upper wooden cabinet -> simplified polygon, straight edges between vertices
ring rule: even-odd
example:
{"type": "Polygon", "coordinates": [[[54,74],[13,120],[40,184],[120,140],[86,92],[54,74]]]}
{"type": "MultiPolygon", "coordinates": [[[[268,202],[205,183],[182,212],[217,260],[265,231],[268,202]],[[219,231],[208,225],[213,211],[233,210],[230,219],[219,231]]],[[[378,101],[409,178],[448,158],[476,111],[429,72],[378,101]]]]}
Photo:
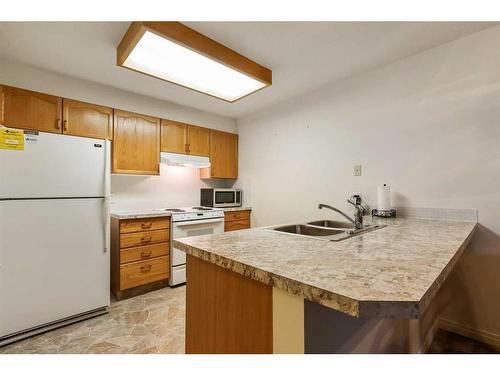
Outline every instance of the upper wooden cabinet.
{"type": "Polygon", "coordinates": [[[214,130],[210,130],[210,155],[211,167],[209,168],[200,169],[200,176],[202,179],[211,178],[236,179],[238,175],[238,135],[214,130]]]}
{"type": "Polygon", "coordinates": [[[103,139],[112,139],[113,125],[113,109],[111,108],[98,105],[86,103],[69,99],[63,99],[63,134],[103,139]]]}
{"type": "Polygon", "coordinates": [[[8,86],[0,85],[1,95],[1,113],[0,124],[10,127],[16,128],[29,129],[55,133],[62,133],[61,119],[62,115],[62,98],[54,96],[8,86]]]}
{"type": "Polygon", "coordinates": [[[170,120],[161,119],[161,151],[165,152],[178,153],[182,154],[186,153],[187,149],[187,128],[186,124],[170,120]]]}
{"type": "Polygon", "coordinates": [[[187,125],[187,131],[188,145],[187,149],[188,153],[192,155],[203,156],[210,156],[210,130],[206,128],[191,125],[187,125]]]}
{"type": "Polygon", "coordinates": [[[182,123],[171,120],[161,119],[161,151],[166,152],[195,155],[200,156],[209,156],[210,136],[210,129],[182,123]]]}
{"type": "Polygon", "coordinates": [[[160,134],[160,119],[144,115],[118,110],[114,110],[114,128],[113,151],[113,173],[136,174],[159,175],[160,134]]]}

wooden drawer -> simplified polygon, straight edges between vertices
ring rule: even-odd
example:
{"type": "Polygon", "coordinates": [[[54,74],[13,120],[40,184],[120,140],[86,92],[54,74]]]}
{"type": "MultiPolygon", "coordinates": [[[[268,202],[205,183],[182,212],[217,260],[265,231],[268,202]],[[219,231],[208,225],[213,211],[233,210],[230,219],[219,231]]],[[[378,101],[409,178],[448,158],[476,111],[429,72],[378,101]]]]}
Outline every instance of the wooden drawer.
{"type": "Polygon", "coordinates": [[[153,259],[120,265],[120,290],[123,290],[142,285],[169,278],[169,260],[167,256],[153,259]]]}
{"type": "Polygon", "coordinates": [[[249,220],[250,218],[250,210],[247,210],[243,211],[229,211],[225,212],[225,220],[226,222],[230,221],[243,220],[249,220]]]}
{"type": "Polygon", "coordinates": [[[238,221],[233,221],[225,222],[225,232],[232,231],[251,228],[250,227],[250,220],[236,220],[238,221]]]}
{"type": "Polygon", "coordinates": [[[151,244],[161,242],[165,242],[169,241],[169,230],[165,229],[156,230],[140,232],[126,233],[120,235],[120,248],[126,248],[131,247],[151,244]]]}
{"type": "Polygon", "coordinates": [[[157,217],[153,218],[144,218],[140,219],[120,220],[120,233],[128,233],[149,230],[167,229],[170,225],[170,219],[167,217],[157,217]]]}
{"type": "Polygon", "coordinates": [[[129,248],[120,250],[120,264],[138,261],[147,260],[151,258],[162,256],[167,256],[169,253],[169,242],[160,243],[151,245],[149,245],[129,248]]]}

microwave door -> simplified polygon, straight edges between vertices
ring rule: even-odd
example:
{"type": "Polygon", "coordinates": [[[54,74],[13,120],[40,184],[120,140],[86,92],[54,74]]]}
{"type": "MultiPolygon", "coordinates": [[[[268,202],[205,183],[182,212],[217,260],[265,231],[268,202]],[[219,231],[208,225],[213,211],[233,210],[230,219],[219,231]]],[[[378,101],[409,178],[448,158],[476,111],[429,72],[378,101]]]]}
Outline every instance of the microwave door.
{"type": "Polygon", "coordinates": [[[219,207],[225,207],[234,206],[236,202],[236,195],[235,197],[236,192],[234,190],[232,191],[217,190],[213,192],[215,196],[214,199],[214,206],[219,207]]]}

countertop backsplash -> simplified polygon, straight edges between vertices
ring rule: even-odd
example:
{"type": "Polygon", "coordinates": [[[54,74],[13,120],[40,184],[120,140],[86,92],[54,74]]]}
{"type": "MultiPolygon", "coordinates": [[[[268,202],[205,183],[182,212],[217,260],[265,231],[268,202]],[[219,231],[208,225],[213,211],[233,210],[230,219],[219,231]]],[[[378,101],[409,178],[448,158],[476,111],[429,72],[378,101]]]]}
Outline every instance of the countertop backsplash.
{"type": "Polygon", "coordinates": [[[177,207],[196,206],[200,204],[200,188],[205,187],[219,187],[223,188],[230,187],[233,181],[217,180],[216,179],[207,181],[199,179],[199,170],[192,168],[167,166],[160,163],[160,176],[122,175],[111,175],[111,190],[112,196],[111,211],[120,211],[166,207],[177,207]]]}

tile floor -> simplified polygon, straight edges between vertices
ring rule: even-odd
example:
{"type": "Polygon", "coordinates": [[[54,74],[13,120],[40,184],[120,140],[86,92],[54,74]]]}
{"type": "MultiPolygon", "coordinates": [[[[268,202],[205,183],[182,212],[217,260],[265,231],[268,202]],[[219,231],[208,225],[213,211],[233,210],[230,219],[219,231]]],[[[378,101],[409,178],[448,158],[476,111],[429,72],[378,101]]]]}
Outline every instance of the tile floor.
{"type": "Polygon", "coordinates": [[[439,330],[436,335],[428,353],[433,354],[495,354],[499,353],[498,348],[477,341],[454,333],[442,330],[439,330]]]}
{"type": "Polygon", "coordinates": [[[102,353],[184,353],[185,288],[183,286],[175,288],[166,288],[126,300],[112,303],[108,314],[77,323],[35,336],[0,348],[0,353],[14,353],[18,354],[39,353],[61,353],[76,354],[91,353],[95,354],[102,353]]]}
{"type": "MultiPolygon", "coordinates": [[[[166,288],[126,300],[112,303],[108,314],[77,323],[35,336],[0,348],[0,353],[25,354],[66,353],[70,354],[131,353],[184,353],[185,288],[183,286],[175,288],[166,288]]],[[[428,353],[499,353],[496,349],[468,338],[445,331],[439,331],[428,353]]]]}

